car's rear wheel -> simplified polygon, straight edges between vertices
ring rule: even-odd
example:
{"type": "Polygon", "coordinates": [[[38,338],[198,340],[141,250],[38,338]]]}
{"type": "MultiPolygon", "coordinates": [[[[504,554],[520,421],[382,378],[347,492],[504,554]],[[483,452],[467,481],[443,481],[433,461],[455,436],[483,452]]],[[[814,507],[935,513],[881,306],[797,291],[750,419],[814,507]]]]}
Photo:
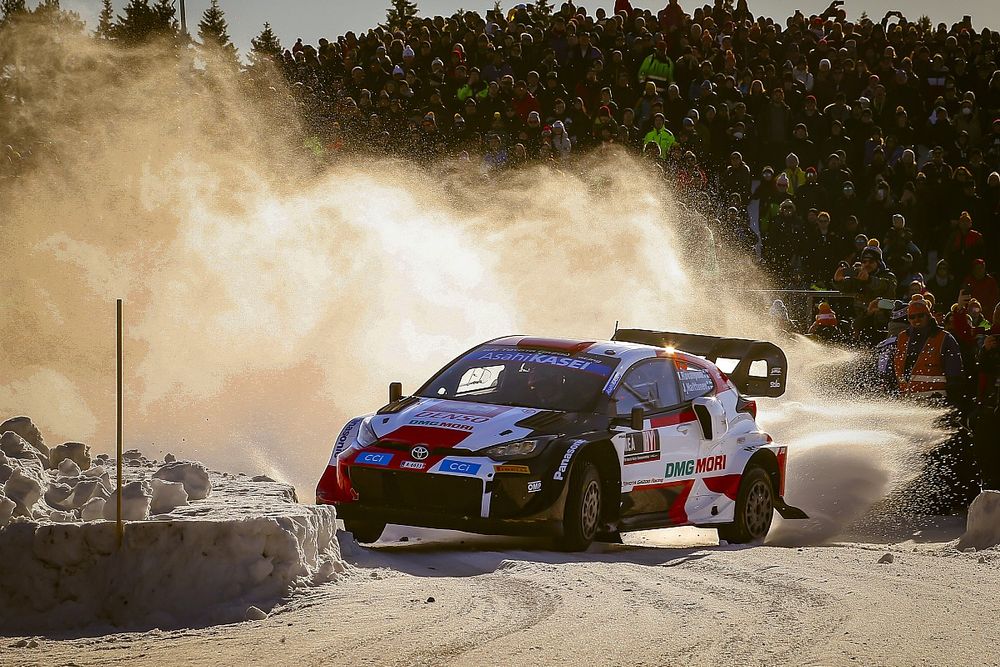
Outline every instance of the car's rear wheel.
{"type": "Polygon", "coordinates": [[[770,477],[762,468],[754,466],[746,470],[741,480],[736,502],[735,519],[733,523],[718,526],[719,538],[731,544],[742,544],[763,541],[771,526],[774,510],[774,492],[770,477]]]}
{"type": "Polygon", "coordinates": [[[563,521],[563,534],[556,540],[558,548],[565,551],[582,551],[587,549],[597,536],[601,522],[602,496],[602,486],[599,471],[592,461],[582,460],[574,471],[570,479],[563,521]]]}
{"type": "Polygon", "coordinates": [[[359,520],[345,520],[345,529],[353,535],[355,540],[360,543],[374,543],[380,538],[386,526],[386,522],[378,522],[359,520]]]}

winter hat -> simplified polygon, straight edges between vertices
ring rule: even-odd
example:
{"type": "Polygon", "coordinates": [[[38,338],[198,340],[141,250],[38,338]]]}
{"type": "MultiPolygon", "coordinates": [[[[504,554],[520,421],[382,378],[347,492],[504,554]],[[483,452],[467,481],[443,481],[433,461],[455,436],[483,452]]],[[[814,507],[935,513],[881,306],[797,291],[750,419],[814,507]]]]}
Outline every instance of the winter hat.
{"type": "Polygon", "coordinates": [[[930,309],[928,303],[922,295],[917,294],[912,297],[907,307],[907,315],[922,314],[930,315],[930,309]]]}
{"type": "Polygon", "coordinates": [[[878,262],[882,262],[882,250],[877,244],[877,239],[871,239],[866,247],[861,252],[861,260],[872,259],[878,262]]]}
{"type": "Polygon", "coordinates": [[[415,57],[415,52],[411,46],[407,45],[403,50],[402,55],[404,58],[409,57],[415,57]]]}
{"type": "Polygon", "coordinates": [[[818,313],[815,317],[815,323],[819,326],[830,326],[835,327],[838,325],[836,314],[832,309],[829,304],[825,302],[821,302],[818,307],[818,313]]]}
{"type": "Polygon", "coordinates": [[[908,313],[908,304],[900,300],[896,300],[891,313],[890,321],[898,323],[906,321],[908,313]]]}
{"type": "Polygon", "coordinates": [[[404,71],[402,67],[398,65],[397,65],[392,69],[392,74],[393,76],[400,75],[400,76],[404,75],[404,71]]]}

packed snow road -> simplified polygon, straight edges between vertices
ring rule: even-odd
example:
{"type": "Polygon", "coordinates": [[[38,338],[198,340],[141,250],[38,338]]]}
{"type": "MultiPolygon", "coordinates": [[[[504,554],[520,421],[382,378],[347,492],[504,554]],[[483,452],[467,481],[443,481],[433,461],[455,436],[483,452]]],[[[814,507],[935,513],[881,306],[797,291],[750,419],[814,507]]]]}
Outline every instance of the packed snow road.
{"type": "Polygon", "coordinates": [[[996,619],[1000,613],[1000,550],[961,551],[954,542],[965,526],[955,521],[935,531],[908,529],[891,545],[861,540],[818,547],[719,547],[710,531],[684,529],[633,534],[621,545],[597,545],[584,555],[547,552],[544,542],[509,538],[490,538],[399,528],[385,535],[389,542],[364,550],[341,533],[344,558],[354,566],[341,581],[298,593],[264,620],[188,630],[64,638],[21,638],[5,638],[0,658],[3,665],[64,664],[89,665],[126,664],[411,665],[415,664],[508,665],[573,664],[655,665],[678,664],[814,664],[831,665],[1000,664],[996,619]]]}

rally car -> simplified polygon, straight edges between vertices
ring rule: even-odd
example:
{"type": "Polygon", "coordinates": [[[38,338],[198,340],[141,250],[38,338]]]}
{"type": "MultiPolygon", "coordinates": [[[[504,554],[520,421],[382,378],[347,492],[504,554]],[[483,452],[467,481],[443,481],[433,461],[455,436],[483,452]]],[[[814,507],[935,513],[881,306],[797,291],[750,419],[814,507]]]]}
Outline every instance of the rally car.
{"type": "Polygon", "coordinates": [[[335,505],[347,528],[359,542],[376,542],[387,523],[453,529],[490,534],[552,535],[563,550],[584,550],[595,540],[613,540],[625,531],[689,525],[717,527],[720,538],[735,544],[762,540],[767,535],[775,508],[784,518],[807,518],[802,511],[783,500],[787,449],[757,427],[755,396],[778,397],[784,392],[787,366],[783,351],[767,342],[630,329],[617,331],[611,341],[569,340],[510,336],[488,341],[460,355],[413,394],[404,398],[399,383],[390,384],[389,403],[375,413],[350,420],[339,435],[316,493],[318,503],[335,505]]]}

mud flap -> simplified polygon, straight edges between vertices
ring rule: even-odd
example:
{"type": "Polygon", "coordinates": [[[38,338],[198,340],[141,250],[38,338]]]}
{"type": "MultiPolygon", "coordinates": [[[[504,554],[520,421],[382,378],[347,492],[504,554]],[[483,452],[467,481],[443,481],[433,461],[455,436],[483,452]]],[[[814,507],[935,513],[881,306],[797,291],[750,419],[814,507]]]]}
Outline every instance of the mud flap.
{"type": "Polygon", "coordinates": [[[783,500],[785,499],[778,497],[774,502],[774,507],[784,519],[809,519],[808,515],[801,509],[789,505],[783,500]]]}

